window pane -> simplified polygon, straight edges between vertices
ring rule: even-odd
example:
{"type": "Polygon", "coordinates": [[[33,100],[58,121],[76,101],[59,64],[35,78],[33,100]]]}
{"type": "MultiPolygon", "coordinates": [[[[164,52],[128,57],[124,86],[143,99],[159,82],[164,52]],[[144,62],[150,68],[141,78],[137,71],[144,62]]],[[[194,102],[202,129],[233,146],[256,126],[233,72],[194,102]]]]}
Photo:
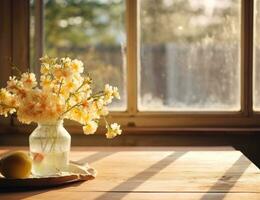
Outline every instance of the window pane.
{"type": "Polygon", "coordinates": [[[260,18],[259,20],[260,14],[259,16],[260,8],[260,1],[258,0],[256,0],[255,3],[254,22],[255,23],[254,30],[254,69],[253,76],[254,74],[253,93],[253,109],[256,111],[260,111],[260,58],[259,60],[260,52],[260,35],[259,37],[260,31],[260,18]]]}
{"type": "Polygon", "coordinates": [[[125,8],[125,4],[124,0],[86,0],[82,1],[60,0],[45,0],[44,20],[44,33],[45,37],[44,48],[45,46],[44,52],[51,56],[55,56],[59,57],[68,56],[74,58],[81,59],[85,64],[85,71],[89,73],[94,80],[95,90],[98,91],[103,88],[104,84],[108,83],[119,88],[121,96],[121,100],[113,103],[110,108],[113,110],[126,110],[126,92],[125,87],[126,69],[124,52],[125,38],[124,18],[125,8]]]}
{"type": "Polygon", "coordinates": [[[240,0],[139,0],[140,21],[139,23],[140,41],[139,45],[140,49],[139,84],[139,97],[138,102],[139,110],[152,111],[152,110],[173,111],[236,111],[240,110],[240,46],[240,0]]]}

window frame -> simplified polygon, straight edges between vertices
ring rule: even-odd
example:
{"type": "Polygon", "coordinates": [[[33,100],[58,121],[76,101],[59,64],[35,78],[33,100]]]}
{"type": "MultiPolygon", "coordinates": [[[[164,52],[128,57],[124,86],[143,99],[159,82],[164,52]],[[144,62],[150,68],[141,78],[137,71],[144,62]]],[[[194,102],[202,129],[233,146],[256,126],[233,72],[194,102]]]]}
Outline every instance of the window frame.
{"type": "Polygon", "coordinates": [[[138,111],[137,104],[138,87],[137,83],[138,79],[138,67],[140,66],[139,51],[138,44],[140,44],[138,40],[138,21],[139,15],[138,0],[127,0],[126,8],[127,36],[127,59],[128,73],[127,77],[128,81],[127,91],[128,97],[128,112],[123,115],[113,113],[113,116],[124,117],[129,121],[128,126],[162,128],[186,128],[190,127],[197,128],[206,128],[210,127],[213,128],[252,127],[260,127],[258,121],[260,117],[259,113],[253,111],[252,92],[253,77],[252,73],[253,65],[253,43],[254,9],[254,0],[241,0],[241,17],[240,21],[241,27],[241,33],[240,38],[241,42],[240,49],[241,91],[241,111],[230,111],[226,112],[220,111],[205,111],[201,112],[193,111],[189,112],[177,111],[138,111]],[[134,82],[130,80],[136,80],[134,82]]]}
{"type": "MultiPolygon", "coordinates": [[[[253,31],[254,9],[253,0],[241,0],[241,17],[240,21],[241,27],[241,34],[240,38],[241,42],[240,60],[241,76],[241,111],[230,111],[226,112],[222,111],[205,111],[201,112],[195,111],[186,112],[180,111],[138,111],[138,66],[140,68],[138,32],[139,23],[138,25],[139,13],[138,0],[126,0],[126,27],[127,43],[126,47],[127,73],[127,110],[122,112],[111,112],[112,119],[120,122],[123,126],[134,127],[158,127],[170,128],[205,127],[234,127],[257,126],[257,122],[260,117],[253,112],[252,101],[252,72],[253,64],[252,60],[253,54],[253,31]]],[[[38,5],[35,13],[38,20],[36,24],[41,24],[36,26],[35,33],[41,36],[36,39],[36,48],[38,52],[42,52],[43,46],[43,0],[36,1],[38,5]]]]}
{"type": "MultiPolygon", "coordinates": [[[[228,112],[218,111],[207,112],[207,111],[200,112],[194,111],[189,112],[177,111],[138,111],[137,104],[138,87],[137,83],[138,77],[139,56],[138,39],[138,21],[139,15],[138,0],[126,0],[126,23],[127,45],[126,49],[127,71],[127,110],[122,112],[111,112],[111,121],[116,121],[122,125],[124,130],[126,130],[132,133],[135,132],[168,131],[191,130],[219,130],[223,131],[234,130],[251,130],[253,131],[260,130],[260,112],[254,112],[253,109],[252,97],[253,75],[253,39],[254,17],[254,0],[241,0],[241,37],[240,35],[241,43],[240,59],[241,73],[241,111],[228,112]]],[[[35,0],[36,5],[35,14],[36,23],[35,24],[35,41],[36,55],[35,59],[36,63],[42,52],[43,48],[43,0],[35,0]]],[[[67,124],[69,128],[73,132],[81,132],[81,128],[77,124],[72,122],[67,124]]],[[[19,123],[15,118],[12,118],[12,123],[14,127],[24,129],[24,126],[19,123]]],[[[28,0],[26,4],[30,4],[28,0]]]]}

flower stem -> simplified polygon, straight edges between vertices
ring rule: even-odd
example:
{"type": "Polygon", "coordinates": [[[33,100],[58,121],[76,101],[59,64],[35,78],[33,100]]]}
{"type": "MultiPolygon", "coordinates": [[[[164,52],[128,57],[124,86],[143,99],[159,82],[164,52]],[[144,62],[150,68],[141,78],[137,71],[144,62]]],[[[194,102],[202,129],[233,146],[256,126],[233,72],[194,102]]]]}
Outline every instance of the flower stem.
{"type": "Polygon", "coordinates": [[[62,113],[59,118],[60,120],[62,117],[63,116],[70,111],[76,107],[82,105],[82,103],[78,103],[74,105],[67,110],[62,113]]]}
{"type": "Polygon", "coordinates": [[[88,100],[93,99],[100,97],[104,95],[104,91],[100,91],[95,94],[89,97],[88,100]]]}
{"type": "Polygon", "coordinates": [[[109,128],[109,125],[105,117],[103,115],[103,118],[106,124],[106,128],[109,128]]]}
{"type": "Polygon", "coordinates": [[[87,82],[88,81],[83,81],[83,83],[74,91],[76,92],[72,92],[68,95],[70,96],[65,100],[65,104],[67,104],[71,97],[79,91],[87,82]]]}
{"type": "Polygon", "coordinates": [[[57,95],[59,96],[61,91],[61,89],[63,82],[63,78],[59,83],[59,87],[57,95]]]}

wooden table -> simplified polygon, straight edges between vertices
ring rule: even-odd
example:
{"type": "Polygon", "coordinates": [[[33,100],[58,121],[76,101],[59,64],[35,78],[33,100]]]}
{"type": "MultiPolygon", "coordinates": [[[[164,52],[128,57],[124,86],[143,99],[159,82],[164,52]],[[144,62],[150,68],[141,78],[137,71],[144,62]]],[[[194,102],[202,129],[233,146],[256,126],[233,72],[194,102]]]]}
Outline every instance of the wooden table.
{"type": "MultiPolygon", "coordinates": [[[[74,200],[78,199],[83,200],[117,200],[121,199],[130,200],[143,200],[147,199],[160,200],[171,200],[176,199],[199,200],[213,199],[217,200],[228,199],[232,199],[236,200],[241,199],[260,200],[260,176],[259,169],[240,152],[230,148],[165,148],[147,147],[137,148],[133,147],[97,148],[92,147],[90,148],[74,148],[71,154],[72,160],[84,163],[88,162],[89,164],[97,169],[99,173],[96,179],[91,181],[73,184],[57,188],[25,192],[5,193],[0,193],[0,200],[11,200],[15,199],[32,200],[74,200]]],[[[0,154],[9,149],[7,148],[0,148],[0,154]]]]}

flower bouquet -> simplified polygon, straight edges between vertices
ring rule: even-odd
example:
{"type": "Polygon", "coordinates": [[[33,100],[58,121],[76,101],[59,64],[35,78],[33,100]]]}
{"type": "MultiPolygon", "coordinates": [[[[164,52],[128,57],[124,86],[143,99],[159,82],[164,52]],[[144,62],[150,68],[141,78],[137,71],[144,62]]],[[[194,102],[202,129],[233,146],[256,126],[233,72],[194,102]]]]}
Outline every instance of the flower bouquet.
{"type": "Polygon", "coordinates": [[[100,120],[104,120],[107,128],[106,137],[111,138],[121,134],[121,130],[119,125],[115,123],[109,124],[105,117],[109,114],[107,106],[112,102],[114,97],[120,99],[118,89],[107,84],[104,86],[104,90],[94,93],[92,87],[92,80],[89,75],[85,75],[83,64],[80,60],[75,59],[73,60],[67,57],[59,59],[45,56],[40,59],[41,63],[41,76],[38,84],[34,73],[21,73],[19,78],[12,76],[7,83],[7,87],[0,90],[0,115],[8,116],[8,114],[16,113],[18,121],[28,124],[35,122],[39,125],[30,136],[30,151],[33,162],[33,173],[41,175],[49,175],[64,170],[69,161],[70,141],[70,136],[63,126],[63,119],[73,120],[79,123],[83,126],[83,132],[86,134],[95,134],[100,120]]]}

